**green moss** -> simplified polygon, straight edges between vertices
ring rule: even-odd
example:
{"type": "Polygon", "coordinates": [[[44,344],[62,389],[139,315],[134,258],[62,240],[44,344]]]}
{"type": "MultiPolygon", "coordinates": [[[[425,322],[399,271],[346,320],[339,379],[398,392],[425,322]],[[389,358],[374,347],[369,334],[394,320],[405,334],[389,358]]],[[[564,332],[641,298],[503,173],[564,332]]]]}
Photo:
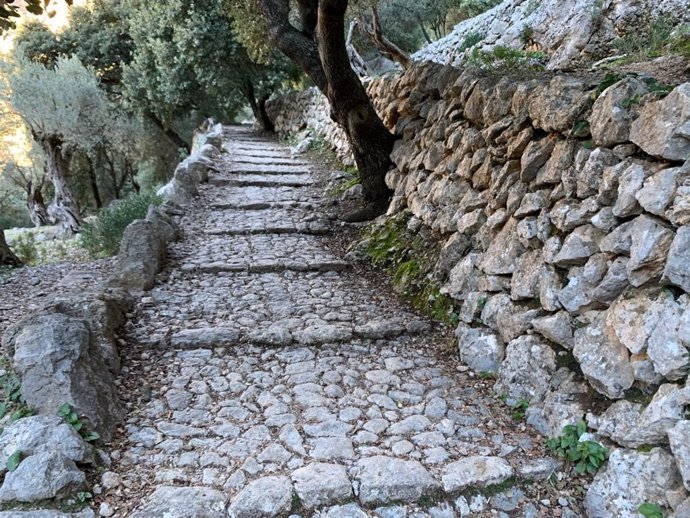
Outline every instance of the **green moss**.
{"type": "Polygon", "coordinates": [[[434,241],[423,238],[419,232],[412,232],[406,227],[412,214],[405,212],[389,218],[384,224],[370,228],[367,233],[364,253],[375,266],[383,268],[390,274],[393,287],[399,293],[414,307],[435,319],[450,325],[457,324],[457,316],[452,298],[442,294],[431,276],[440,252],[440,245],[434,241]]]}

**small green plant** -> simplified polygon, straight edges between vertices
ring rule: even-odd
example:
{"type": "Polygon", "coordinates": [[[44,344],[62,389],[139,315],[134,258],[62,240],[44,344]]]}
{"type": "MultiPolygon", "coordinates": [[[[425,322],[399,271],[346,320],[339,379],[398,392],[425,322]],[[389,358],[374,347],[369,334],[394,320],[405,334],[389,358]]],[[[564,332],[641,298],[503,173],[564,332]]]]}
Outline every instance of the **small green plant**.
{"type": "Polygon", "coordinates": [[[594,441],[584,440],[580,440],[581,436],[586,432],[586,424],[583,420],[575,425],[568,425],[563,428],[563,432],[560,436],[547,441],[547,446],[559,456],[566,458],[568,462],[574,464],[576,472],[579,474],[588,473],[593,474],[598,470],[608,457],[608,449],[594,441]]]}
{"type": "Polygon", "coordinates": [[[93,497],[92,493],[85,491],[81,492],[78,492],[76,496],[78,502],[83,504],[86,503],[92,499],[93,497]]]}
{"type": "Polygon", "coordinates": [[[614,44],[619,51],[626,54],[621,63],[628,63],[652,59],[662,56],[676,54],[690,58],[690,25],[677,26],[672,17],[664,15],[653,19],[645,26],[637,27],[617,40],[614,44]]]}
{"type": "Polygon", "coordinates": [[[461,45],[458,48],[456,52],[461,53],[468,49],[472,47],[483,40],[486,36],[486,34],[479,32],[472,32],[466,36],[461,45]]]}
{"type": "Polygon", "coordinates": [[[58,409],[58,415],[60,416],[78,432],[79,432],[85,441],[90,442],[98,440],[100,436],[96,431],[87,431],[84,426],[84,424],[80,417],[68,403],[63,403],[58,409]]]}
{"type": "Polygon", "coordinates": [[[6,464],[6,469],[11,472],[16,470],[22,460],[23,454],[22,452],[18,450],[8,457],[6,464]]]}
{"type": "Polygon", "coordinates": [[[525,25],[521,31],[520,36],[521,42],[525,45],[529,45],[533,43],[534,30],[531,26],[525,25]]]}
{"type": "Polygon", "coordinates": [[[516,421],[521,421],[525,418],[526,412],[529,407],[529,401],[525,399],[519,399],[511,408],[511,412],[512,418],[516,421]]]}
{"type": "Polygon", "coordinates": [[[480,379],[487,380],[492,380],[496,379],[496,373],[494,372],[486,371],[482,371],[478,374],[480,379]]]}
{"type": "Polygon", "coordinates": [[[621,80],[621,76],[617,74],[613,73],[608,73],[601,82],[600,82],[592,93],[592,100],[595,100],[608,88],[621,80]]]}
{"type": "Polygon", "coordinates": [[[80,240],[81,246],[87,250],[93,258],[113,256],[118,252],[124,231],[129,224],[135,220],[144,218],[150,205],[159,205],[163,200],[153,192],[134,194],[100,211],[95,221],[86,224],[82,227],[80,240]]]}
{"type": "Polygon", "coordinates": [[[645,518],[664,518],[665,516],[663,509],[659,505],[655,503],[645,502],[638,507],[638,512],[645,518]]]}
{"type": "Polygon", "coordinates": [[[548,55],[540,51],[525,51],[501,45],[497,45],[492,50],[486,51],[474,48],[467,59],[467,66],[485,70],[543,70],[548,59],[548,55]]]}
{"type": "Polygon", "coordinates": [[[18,377],[10,367],[6,359],[2,358],[0,361],[0,369],[4,370],[0,377],[0,386],[3,398],[0,402],[0,419],[4,418],[9,412],[10,415],[9,422],[14,422],[24,417],[33,415],[33,411],[26,405],[21,394],[21,383],[18,377]]]}
{"type": "Polygon", "coordinates": [[[34,234],[30,232],[19,234],[12,242],[12,248],[15,253],[23,263],[30,266],[34,266],[40,262],[40,254],[36,244],[36,242],[34,234]]]}

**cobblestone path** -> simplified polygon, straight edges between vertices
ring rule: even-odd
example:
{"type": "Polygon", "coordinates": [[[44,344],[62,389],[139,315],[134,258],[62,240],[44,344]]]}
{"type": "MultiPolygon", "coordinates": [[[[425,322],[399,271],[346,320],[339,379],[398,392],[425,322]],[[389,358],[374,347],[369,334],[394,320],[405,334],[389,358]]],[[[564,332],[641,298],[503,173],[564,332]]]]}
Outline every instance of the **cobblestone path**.
{"type": "Polygon", "coordinates": [[[492,381],[480,379],[440,352],[447,345],[431,324],[399,303],[377,284],[357,275],[325,246],[325,235],[338,227],[322,213],[323,195],[307,162],[292,157],[284,147],[241,128],[228,128],[219,168],[183,219],[183,239],[171,247],[169,264],[152,291],[141,300],[127,332],[121,392],[128,394],[128,419],[112,454],[114,461],[97,486],[101,515],[136,518],[305,516],[340,517],[443,517],[462,516],[577,517],[580,509],[577,499],[556,491],[544,480],[558,471],[558,464],[544,455],[543,441],[531,433],[490,391],[492,381]]]}

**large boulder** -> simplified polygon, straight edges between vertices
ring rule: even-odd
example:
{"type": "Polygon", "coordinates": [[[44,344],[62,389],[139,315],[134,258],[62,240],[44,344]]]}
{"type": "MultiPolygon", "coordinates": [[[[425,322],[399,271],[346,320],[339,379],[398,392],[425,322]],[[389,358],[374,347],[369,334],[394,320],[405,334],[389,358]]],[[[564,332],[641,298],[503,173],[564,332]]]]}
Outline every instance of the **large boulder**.
{"type": "Polygon", "coordinates": [[[627,142],[629,138],[631,125],[633,117],[631,111],[625,102],[632,98],[644,94],[647,90],[646,83],[636,78],[626,78],[605,89],[594,103],[590,120],[590,127],[594,143],[598,146],[610,147],[627,142]]]}
{"type": "Polygon", "coordinates": [[[640,111],[640,115],[632,124],[630,139],[648,154],[660,158],[673,161],[684,161],[690,159],[690,83],[685,83],[675,88],[670,94],[663,99],[647,103],[640,111]]]}
{"type": "Polygon", "coordinates": [[[518,400],[523,399],[531,402],[542,400],[549,387],[549,382],[556,369],[556,355],[553,349],[535,335],[519,337],[508,344],[505,358],[498,371],[498,379],[494,389],[500,394],[504,394],[513,399],[518,400]]]}
{"type": "Polygon", "coordinates": [[[653,502],[670,508],[669,495],[683,489],[681,478],[671,454],[660,448],[656,448],[647,453],[631,450],[619,449],[612,453],[607,464],[595,477],[589,488],[585,500],[585,506],[588,516],[594,518],[639,518],[638,506],[646,502],[653,502]]]}
{"type": "Polygon", "coordinates": [[[122,241],[115,268],[116,272],[108,279],[108,285],[117,286],[133,291],[147,290],[153,287],[155,275],[162,268],[166,254],[167,248],[165,237],[158,232],[159,228],[156,224],[146,220],[136,220],[126,228],[122,241]]]}
{"type": "Polygon", "coordinates": [[[56,414],[59,407],[66,403],[71,405],[78,414],[86,418],[88,427],[98,432],[106,441],[111,439],[117,425],[122,421],[123,411],[115,389],[114,379],[104,362],[93,334],[86,320],[56,313],[29,317],[20,323],[12,341],[14,350],[13,365],[21,380],[21,391],[27,405],[42,414],[56,414]]]}

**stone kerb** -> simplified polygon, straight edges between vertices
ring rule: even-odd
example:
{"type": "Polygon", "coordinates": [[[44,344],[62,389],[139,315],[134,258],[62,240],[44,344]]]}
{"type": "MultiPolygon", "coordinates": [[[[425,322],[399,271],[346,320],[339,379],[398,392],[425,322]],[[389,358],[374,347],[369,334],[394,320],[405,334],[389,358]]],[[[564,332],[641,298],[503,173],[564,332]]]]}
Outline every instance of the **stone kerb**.
{"type": "MultiPolygon", "coordinates": [[[[115,332],[124,324],[127,311],[133,306],[135,293],[152,288],[155,275],[163,267],[168,243],[180,236],[175,218],[181,214],[177,199],[163,192],[165,202],[159,207],[150,207],[146,219],[134,221],[126,229],[113,273],[103,285],[90,290],[56,295],[44,307],[8,328],[2,339],[4,351],[21,381],[21,392],[26,404],[39,415],[21,419],[8,426],[0,438],[0,456],[21,452],[22,460],[16,471],[7,472],[0,488],[0,503],[15,501],[27,503],[66,498],[86,488],[86,477],[75,463],[92,465],[97,457],[92,446],[57,414],[60,406],[67,404],[80,416],[85,430],[98,433],[103,442],[109,442],[126,414],[117,394],[114,377],[120,370],[120,360],[115,332]]],[[[178,179],[178,171],[184,170],[184,182],[180,181],[180,188],[195,190],[199,182],[206,181],[222,142],[222,125],[208,120],[203,131],[196,134],[192,154],[177,169],[174,181],[178,179]]],[[[1,462],[0,469],[6,471],[6,462],[1,462]]],[[[54,517],[61,513],[44,511],[54,517]]]]}
{"type": "MultiPolygon", "coordinates": [[[[497,378],[496,389],[511,401],[528,400],[527,422],[546,436],[558,436],[565,425],[584,420],[603,437],[624,448],[633,448],[637,437],[666,450],[671,432],[677,445],[690,427],[683,411],[687,396],[680,383],[687,382],[690,356],[690,84],[679,85],[664,99],[652,94],[644,81],[627,77],[600,92],[599,81],[566,74],[517,78],[494,76],[426,62],[398,76],[372,81],[367,90],[386,125],[399,136],[392,155],[395,166],[385,177],[394,194],[388,215],[403,212],[435,233],[443,246],[441,257],[458,257],[453,264],[439,260],[440,291],[453,298],[461,321],[457,330],[459,357],[477,371],[492,371],[497,378]],[[655,394],[647,412],[628,412],[626,397],[636,387],[655,394]],[[610,409],[601,415],[587,414],[586,394],[593,391],[609,400],[610,409]]],[[[329,115],[311,108],[322,102],[310,94],[277,101],[281,132],[320,126],[302,114],[329,115]]],[[[685,468],[690,462],[687,449],[674,448],[675,463],[685,468]]],[[[603,492],[604,483],[593,486],[603,492]]]]}

